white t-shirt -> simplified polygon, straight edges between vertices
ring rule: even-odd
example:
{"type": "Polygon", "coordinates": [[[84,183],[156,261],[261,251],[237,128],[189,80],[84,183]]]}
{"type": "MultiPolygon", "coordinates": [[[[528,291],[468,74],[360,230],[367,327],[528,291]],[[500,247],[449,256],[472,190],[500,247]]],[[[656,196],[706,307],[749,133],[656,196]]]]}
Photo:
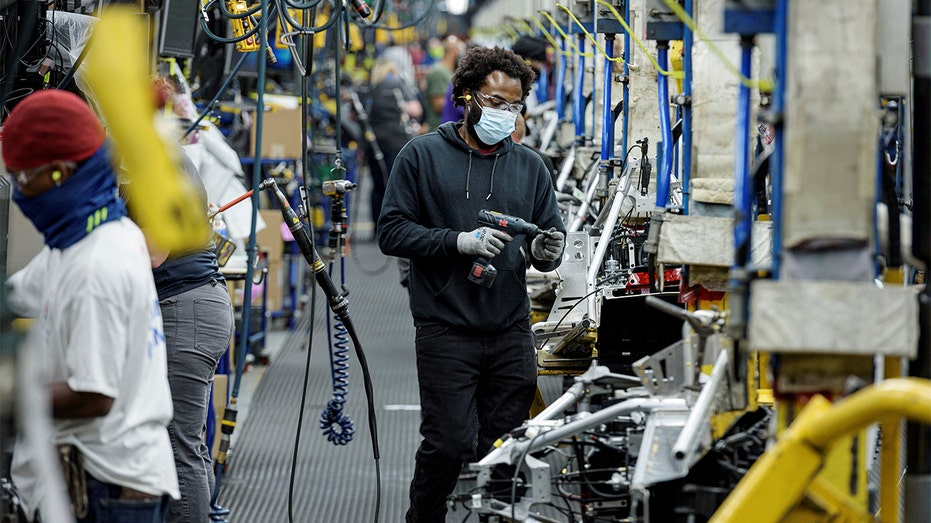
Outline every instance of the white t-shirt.
{"type": "MultiPolygon", "coordinates": [[[[91,419],[55,420],[55,444],[73,443],[84,456],[86,470],[97,479],[155,495],[167,494],[179,498],[178,482],[167,427],[173,415],[167,372],[166,348],[159,305],[144,237],[138,227],[127,217],[100,226],[80,241],[64,250],[45,248],[25,268],[10,277],[12,307],[23,315],[38,317],[43,366],[48,383],[66,381],[72,390],[98,393],[115,399],[107,416],[91,419]]],[[[14,482],[28,505],[35,506],[43,490],[28,467],[28,452],[14,452],[14,482]]]]}

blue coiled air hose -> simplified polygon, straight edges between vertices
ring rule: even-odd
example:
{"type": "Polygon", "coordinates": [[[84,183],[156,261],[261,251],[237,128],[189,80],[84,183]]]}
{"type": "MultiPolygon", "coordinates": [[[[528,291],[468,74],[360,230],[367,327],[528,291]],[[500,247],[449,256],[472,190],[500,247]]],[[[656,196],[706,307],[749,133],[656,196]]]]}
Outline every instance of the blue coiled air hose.
{"type": "MultiPolygon", "coordinates": [[[[355,432],[354,423],[343,410],[348,392],[349,378],[349,366],[348,362],[349,338],[345,326],[338,316],[334,314],[332,328],[330,316],[327,316],[327,330],[330,335],[328,339],[332,384],[332,396],[319,419],[320,427],[327,439],[335,445],[346,445],[351,441],[355,432]]],[[[341,256],[340,261],[341,283],[345,283],[345,271],[341,256]]],[[[330,274],[332,278],[333,264],[330,265],[330,274]]]]}

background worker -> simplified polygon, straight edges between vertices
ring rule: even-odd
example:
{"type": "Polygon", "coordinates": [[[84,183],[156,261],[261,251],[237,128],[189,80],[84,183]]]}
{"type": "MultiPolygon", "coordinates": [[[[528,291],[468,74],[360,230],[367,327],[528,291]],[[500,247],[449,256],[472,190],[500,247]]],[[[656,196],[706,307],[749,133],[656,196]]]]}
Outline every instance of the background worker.
{"type": "MultiPolygon", "coordinates": [[[[210,450],[204,439],[212,382],[219,360],[228,349],[234,330],[233,306],[211,241],[193,252],[159,252],[150,244],[149,249],[164,329],[168,360],[167,374],[171,391],[174,415],[168,427],[182,497],[169,502],[167,521],[173,523],[198,522],[208,521],[215,478],[210,450]]],[[[196,168],[184,151],[179,146],[182,170],[190,183],[200,194],[205,220],[207,220],[207,199],[206,190],[196,168]]],[[[173,98],[178,93],[167,78],[157,84],[165,99],[173,98]]]]}
{"type": "MultiPolygon", "coordinates": [[[[549,70],[550,55],[553,51],[546,39],[525,35],[517,39],[512,46],[512,50],[525,61],[535,73],[538,80],[535,85],[536,89],[533,95],[527,97],[523,114],[524,118],[537,115],[540,96],[544,99],[548,98],[549,85],[545,85],[547,77],[540,81],[541,75],[549,70]]],[[[525,129],[524,134],[536,137],[534,129],[525,129]]]]}
{"type": "Polygon", "coordinates": [[[373,220],[376,226],[388,178],[396,156],[403,146],[413,137],[419,133],[418,119],[422,117],[423,111],[416,89],[401,76],[398,66],[392,59],[380,58],[373,67],[371,77],[373,86],[369,96],[369,120],[378,145],[383,154],[383,163],[374,159],[374,149],[367,147],[368,162],[373,182],[370,201],[373,220]]]}
{"type": "Polygon", "coordinates": [[[380,249],[387,255],[411,258],[410,303],[416,331],[417,366],[422,412],[421,443],[417,454],[406,519],[410,522],[444,522],[446,510],[445,500],[455,487],[462,465],[486,454],[494,440],[527,418],[535,389],[537,369],[529,322],[529,300],[526,292],[524,252],[528,252],[531,264],[540,271],[552,271],[561,264],[565,229],[560,219],[549,174],[533,152],[514,145],[510,135],[535,76],[531,69],[510,50],[475,47],[466,52],[452,80],[454,99],[466,109],[464,122],[442,124],[436,132],[413,138],[397,157],[388,187],[377,232],[380,249]],[[554,232],[530,238],[479,225],[478,214],[483,208],[514,216],[554,232]],[[468,279],[473,262],[480,256],[491,258],[499,274],[489,288],[468,279]]]}
{"type": "MultiPolygon", "coordinates": [[[[54,421],[54,444],[72,446],[79,458],[73,456],[72,504],[79,522],[123,521],[164,522],[168,496],[179,498],[178,482],[167,429],[172,414],[162,322],[143,232],[128,218],[120,198],[103,127],[86,103],[73,93],[47,89],[27,96],[12,110],[3,127],[2,157],[14,184],[13,200],[44,237],[45,247],[27,266],[10,277],[11,304],[18,313],[39,319],[36,328],[44,332],[40,342],[54,421]],[[86,470],[86,486],[79,480],[86,470]]],[[[13,454],[13,480],[30,512],[47,491],[31,465],[29,442],[19,442],[13,454]]]]}
{"type": "Polygon", "coordinates": [[[431,67],[426,77],[423,92],[426,103],[424,107],[426,131],[435,130],[441,122],[440,116],[448,96],[450,84],[458,61],[466,47],[465,42],[454,35],[449,35],[442,41],[443,57],[431,67]]]}
{"type": "MultiPolygon", "coordinates": [[[[177,469],[181,498],[169,501],[168,522],[208,521],[214,484],[212,457],[204,439],[212,382],[219,360],[228,349],[233,333],[233,307],[211,243],[202,249],[191,253],[170,254],[160,265],[153,259],[153,274],[157,289],[164,327],[168,358],[168,376],[172,397],[174,416],[168,428],[177,469]]],[[[189,169],[194,168],[188,159],[189,169]]],[[[206,196],[204,207],[206,220],[206,196]]]]}
{"type": "Polygon", "coordinates": [[[511,135],[512,140],[517,144],[530,150],[539,157],[543,162],[546,169],[550,174],[554,189],[555,189],[558,172],[550,157],[538,149],[522,143],[527,131],[525,118],[526,108],[525,106],[523,113],[517,117],[515,124],[515,128],[511,135]]]}
{"type": "Polygon", "coordinates": [[[539,78],[544,69],[548,67],[550,59],[549,54],[552,49],[546,39],[525,35],[517,39],[512,46],[512,50],[525,61],[539,78]]]}

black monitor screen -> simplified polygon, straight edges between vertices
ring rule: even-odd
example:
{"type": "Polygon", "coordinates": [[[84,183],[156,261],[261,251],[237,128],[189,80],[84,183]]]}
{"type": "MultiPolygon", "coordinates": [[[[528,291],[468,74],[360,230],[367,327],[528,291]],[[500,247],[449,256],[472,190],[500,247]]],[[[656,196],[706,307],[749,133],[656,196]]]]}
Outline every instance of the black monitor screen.
{"type": "Polygon", "coordinates": [[[189,58],[194,57],[195,35],[200,17],[199,8],[196,0],[165,0],[165,4],[162,10],[162,24],[160,29],[159,54],[164,57],[189,58]]]}

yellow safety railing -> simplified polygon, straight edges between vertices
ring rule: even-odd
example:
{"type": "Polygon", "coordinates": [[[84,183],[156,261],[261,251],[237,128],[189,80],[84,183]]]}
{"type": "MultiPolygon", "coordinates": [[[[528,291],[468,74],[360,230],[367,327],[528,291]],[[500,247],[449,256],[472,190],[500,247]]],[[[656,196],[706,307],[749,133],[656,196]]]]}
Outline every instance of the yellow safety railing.
{"type": "MultiPolygon", "coordinates": [[[[873,423],[895,421],[902,418],[931,425],[931,381],[912,378],[897,378],[886,380],[861,390],[833,405],[822,396],[814,397],[774,445],[761,456],[727,498],[711,519],[712,523],[774,523],[782,521],[806,494],[818,505],[828,505],[837,513],[845,514],[848,518],[843,521],[860,520],[870,517],[847,503],[843,495],[816,478],[833,443],[841,437],[863,429],[873,423]]],[[[891,510],[898,500],[898,481],[881,484],[881,490],[894,489],[892,493],[881,496],[885,510],[891,510]]],[[[882,461],[881,478],[891,477],[886,468],[897,468],[899,463],[882,461]]]]}

